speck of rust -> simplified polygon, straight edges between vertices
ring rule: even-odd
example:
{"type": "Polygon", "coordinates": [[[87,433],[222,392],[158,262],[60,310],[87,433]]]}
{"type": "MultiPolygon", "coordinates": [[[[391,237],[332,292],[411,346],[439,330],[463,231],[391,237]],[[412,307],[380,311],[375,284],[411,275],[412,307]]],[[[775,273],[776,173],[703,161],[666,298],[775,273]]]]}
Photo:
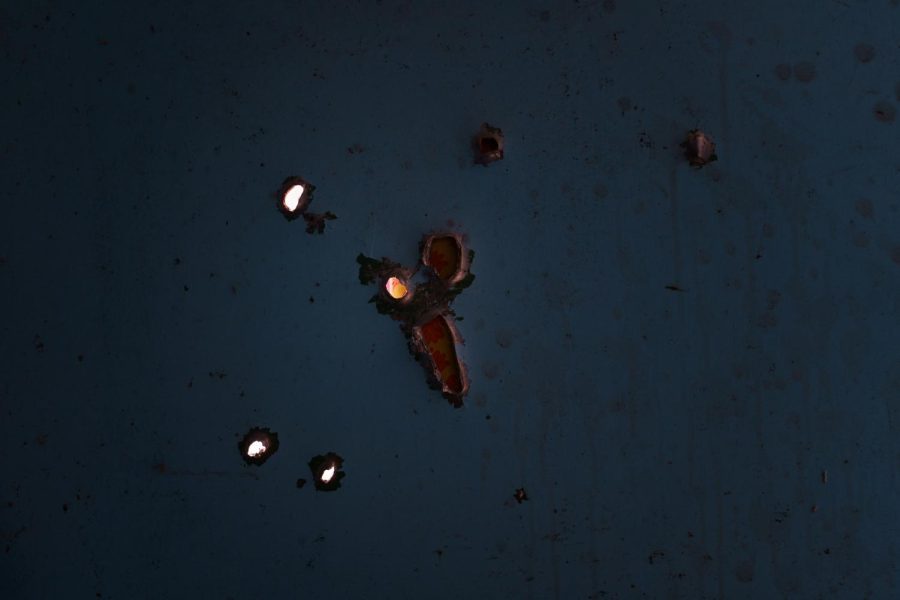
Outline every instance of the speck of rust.
{"type": "Polygon", "coordinates": [[[875,51],[872,45],[863,43],[859,43],[854,48],[854,54],[857,60],[861,63],[869,63],[875,58],[875,51]]]}
{"type": "Polygon", "coordinates": [[[900,265],[900,245],[894,245],[891,250],[891,258],[894,263],[900,265]]]}
{"type": "Polygon", "coordinates": [[[527,494],[524,488],[517,488],[514,493],[514,497],[516,501],[520,504],[524,501],[528,500],[527,494]]]}
{"type": "Polygon", "coordinates": [[[814,64],[808,61],[804,61],[796,64],[794,67],[794,73],[797,80],[803,83],[808,83],[815,79],[816,75],[816,69],[814,64]]]}
{"type": "Polygon", "coordinates": [[[855,209],[858,214],[864,218],[868,219],[872,219],[874,215],[874,207],[873,202],[869,199],[863,198],[856,201],[855,205],[855,209]]]}
{"type": "Polygon", "coordinates": [[[893,104],[886,101],[878,101],[873,108],[873,114],[877,121],[887,123],[891,123],[895,121],[896,117],[896,109],[893,104]]]}
{"type": "Polygon", "coordinates": [[[788,64],[783,63],[777,65],[774,70],[775,74],[778,79],[782,81],[786,81],[790,79],[792,72],[792,67],[788,64]]]}

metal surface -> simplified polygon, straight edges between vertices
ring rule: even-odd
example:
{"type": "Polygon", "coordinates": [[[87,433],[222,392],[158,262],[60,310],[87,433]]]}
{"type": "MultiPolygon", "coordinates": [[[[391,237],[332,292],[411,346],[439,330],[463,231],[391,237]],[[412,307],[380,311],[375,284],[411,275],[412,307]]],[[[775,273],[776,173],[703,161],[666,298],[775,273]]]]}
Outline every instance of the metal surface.
{"type": "Polygon", "coordinates": [[[6,3],[0,7],[1,169],[0,264],[0,433],[0,597],[10,598],[896,598],[897,591],[900,232],[897,101],[899,8],[896,1],[606,2],[71,3],[6,3]],[[472,384],[466,407],[456,411],[426,386],[396,324],[374,313],[356,273],[357,252],[413,264],[422,233],[447,226],[468,235],[477,281],[456,302],[472,384]],[[317,187],[311,210],[337,213],[321,237],[280,215],[271,196],[288,175],[301,175],[317,187]],[[331,451],[344,456],[346,476],[336,493],[296,487],[311,457],[331,451]],[[280,450],[261,468],[243,464],[235,443],[256,424],[279,432],[280,450]],[[506,134],[505,159],[488,167],[473,166],[469,140],[485,120],[506,134]],[[677,145],[697,126],[714,138],[720,160],[699,170],[689,168],[677,145]],[[530,499],[518,504],[512,494],[522,486],[530,499]]]}

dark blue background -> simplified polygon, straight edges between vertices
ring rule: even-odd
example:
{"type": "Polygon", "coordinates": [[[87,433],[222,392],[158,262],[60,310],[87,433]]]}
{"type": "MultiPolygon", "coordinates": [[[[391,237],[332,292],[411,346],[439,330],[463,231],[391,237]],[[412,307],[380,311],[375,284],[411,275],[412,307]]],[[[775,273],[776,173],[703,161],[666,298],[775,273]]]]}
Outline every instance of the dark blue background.
{"type": "Polygon", "coordinates": [[[0,485],[0,596],[12,598],[897,598],[900,252],[898,124],[890,120],[900,89],[897,0],[493,2],[385,2],[7,2],[0,6],[0,198],[0,372],[2,479],[0,485]],[[357,252],[414,263],[420,234],[452,222],[476,250],[476,283],[456,301],[472,383],[466,407],[456,411],[427,387],[396,324],[376,313],[355,273],[357,252]],[[318,186],[312,209],[338,213],[323,236],[310,236],[276,212],[271,194],[293,173],[318,186]],[[333,450],[346,458],[344,487],[331,495],[294,487],[311,456],[333,450]],[[280,451],[262,468],[244,466],[235,443],[254,424],[280,433],[280,451]],[[507,159],[488,168],[472,166],[468,141],[483,120],[504,129],[507,159]],[[696,126],[718,142],[719,163],[693,171],[676,146],[696,126]],[[531,498],[519,506],[511,495],[521,485],[531,498]]]}

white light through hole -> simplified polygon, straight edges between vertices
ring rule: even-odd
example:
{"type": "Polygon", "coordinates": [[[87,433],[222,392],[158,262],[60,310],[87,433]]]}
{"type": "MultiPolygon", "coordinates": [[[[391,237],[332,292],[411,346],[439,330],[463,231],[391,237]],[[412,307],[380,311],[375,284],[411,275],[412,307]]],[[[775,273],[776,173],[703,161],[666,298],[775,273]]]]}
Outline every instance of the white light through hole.
{"type": "Polygon", "coordinates": [[[301,184],[296,184],[289,188],[284,195],[283,203],[286,209],[292,212],[298,208],[301,198],[305,190],[304,186],[301,184]]]}
{"type": "Polygon", "coordinates": [[[267,448],[263,442],[257,440],[252,442],[249,446],[247,452],[248,456],[255,457],[260,455],[266,452],[267,448]]]}
{"type": "Polygon", "coordinates": [[[403,281],[396,277],[390,277],[385,284],[386,289],[391,297],[395,299],[401,299],[406,296],[408,289],[403,281]]]}
{"type": "Polygon", "coordinates": [[[333,465],[326,469],[322,472],[321,479],[323,483],[327,483],[333,478],[335,471],[335,466],[333,465]]]}

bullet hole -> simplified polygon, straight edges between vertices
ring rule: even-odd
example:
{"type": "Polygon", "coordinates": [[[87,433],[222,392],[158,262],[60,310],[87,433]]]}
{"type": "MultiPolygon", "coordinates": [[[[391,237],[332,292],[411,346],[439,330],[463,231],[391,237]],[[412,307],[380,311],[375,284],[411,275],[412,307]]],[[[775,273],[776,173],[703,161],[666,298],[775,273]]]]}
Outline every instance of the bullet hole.
{"type": "Polygon", "coordinates": [[[797,80],[803,83],[810,83],[816,76],[816,69],[814,64],[810,62],[800,62],[794,66],[794,74],[797,80]]]}
{"type": "Polygon", "coordinates": [[[385,284],[385,289],[390,297],[396,300],[401,300],[408,296],[409,292],[406,282],[397,277],[390,277],[385,284]]]}
{"type": "Polygon", "coordinates": [[[432,388],[441,390],[445,398],[454,406],[461,406],[463,397],[468,389],[466,370],[455,348],[462,342],[455,326],[455,315],[450,306],[455,297],[472,284],[475,276],[469,271],[475,252],[465,249],[461,236],[448,233],[427,235],[420,244],[421,262],[415,269],[405,268],[386,257],[378,261],[361,254],[357,257],[360,282],[364,285],[375,283],[381,288],[371,299],[379,313],[388,315],[397,321],[408,340],[410,352],[420,363],[426,371],[428,383],[432,388]],[[424,270],[425,282],[416,284],[414,291],[409,283],[420,270],[424,270]]]}
{"type": "Polygon", "coordinates": [[[303,478],[298,478],[296,481],[296,487],[299,489],[304,487],[307,481],[303,478]]]}
{"type": "Polygon", "coordinates": [[[284,215],[287,220],[293,220],[301,216],[305,211],[311,201],[315,186],[301,178],[296,176],[292,176],[285,179],[278,194],[278,203],[279,209],[284,215]]]}
{"type": "Polygon", "coordinates": [[[491,153],[497,151],[499,147],[499,143],[495,138],[491,137],[483,137],[480,141],[480,151],[483,153],[491,153]]]}
{"type": "Polygon", "coordinates": [[[689,132],[686,139],[681,145],[684,150],[685,155],[692,167],[699,168],[718,159],[715,153],[715,144],[709,136],[700,130],[695,129],[689,132]]]}
{"type": "Polygon", "coordinates": [[[881,122],[890,123],[894,121],[896,117],[896,108],[891,103],[884,101],[878,101],[873,108],[873,113],[876,119],[881,122]]]}
{"type": "Polygon", "coordinates": [[[414,328],[413,333],[413,341],[414,347],[418,353],[429,358],[432,371],[431,376],[440,384],[443,394],[456,406],[462,405],[462,398],[467,390],[468,383],[465,371],[455,349],[456,344],[459,337],[451,320],[444,315],[439,314],[422,325],[414,328]]]}
{"type": "Polygon", "coordinates": [[[341,481],[346,474],[342,471],[343,459],[333,451],[326,454],[314,456],[308,463],[312,474],[314,485],[318,491],[334,491],[341,487],[341,481]]]}
{"type": "Polygon", "coordinates": [[[449,284],[454,284],[464,279],[468,271],[468,260],[460,237],[455,235],[434,235],[426,238],[422,246],[421,253],[423,265],[430,267],[439,278],[449,284]]]}
{"type": "Polygon", "coordinates": [[[249,464],[260,466],[276,453],[279,447],[278,434],[267,428],[253,427],[238,444],[239,449],[244,460],[249,464]]]}
{"type": "Polygon", "coordinates": [[[860,63],[869,63],[875,58],[875,50],[870,44],[860,43],[854,47],[854,55],[860,63]]]}
{"type": "Polygon", "coordinates": [[[782,63],[777,65],[774,70],[776,76],[779,80],[784,81],[789,80],[792,73],[792,70],[790,65],[782,63]]]}
{"type": "Polygon", "coordinates": [[[527,494],[524,488],[517,488],[514,493],[514,497],[516,501],[520,504],[524,501],[528,500],[527,494]]]}
{"type": "Polygon", "coordinates": [[[483,123],[480,130],[474,139],[475,159],[476,164],[480,164],[486,166],[491,163],[497,161],[502,160],[504,156],[504,137],[501,129],[490,126],[488,123],[483,123]]]}

